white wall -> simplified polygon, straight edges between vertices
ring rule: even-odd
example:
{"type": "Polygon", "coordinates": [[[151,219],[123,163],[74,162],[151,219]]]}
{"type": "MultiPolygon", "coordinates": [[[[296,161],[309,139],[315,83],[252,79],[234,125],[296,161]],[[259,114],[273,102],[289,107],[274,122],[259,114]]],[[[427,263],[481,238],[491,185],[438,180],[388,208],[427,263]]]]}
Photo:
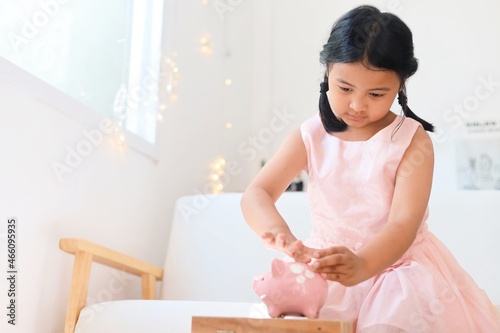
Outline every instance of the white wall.
{"type": "MultiPolygon", "coordinates": [[[[58,238],[81,236],[161,266],[165,254],[174,200],[183,194],[203,193],[209,183],[210,165],[218,156],[234,161],[242,170],[226,174],[227,191],[241,191],[258,169],[261,158],[269,158],[285,135],[317,110],[318,86],[322,73],[318,60],[318,53],[335,18],[359,2],[257,0],[242,2],[220,16],[212,5],[202,6],[200,1],[170,1],[168,6],[170,34],[165,53],[175,52],[181,77],[176,104],[166,112],[164,124],[160,128],[160,157],[157,163],[132,149],[119,150],[111,138],[98,145],[73,173],[65,176],[60,183],[50,165],[65,158],[67,146],[74,147],[85,138],[81,131],[97,129],[98,123],[82,124],[0,79],[0,151],[2,156],[0,168],[0,216],[4,224],[7,218],[13,216],[19,219],[19,296],[18,327],[14,330],[1,321],[0,330],[10,332],[61,332],[70,283],[71,257],[58,250],[58,238]],[[209,58],[199,52],[199,37],[205,33],[211,33],[214,51],[209,58]],[[292,115],[278,127],[272,126],[278,114],[292,115]],[[234,84],[227,87],[222,83],[229,76],[234,84]],[[232,122],[232,129],[225,129],[226,122],[232,122]]],[[[450,1],[441,2],[400,0],[371,2],[382,9],[395,8],[413,30],[420,69],[408,86],[410,106],[419,114],[451,132],[450,125],[443,118],[444,111],[474,92],[479,77],[491,75],[500,80],[498,34],[500,27],[494,17],[499,8],[497,2],[484,0],[457,5],[450,1]]],[[[96,266],[90,289],[90,300],[109,298],[111,282],[122,281],[125,286],[123,292],[111,293],[112,297],[139,298],[139,281],[131,281],[96,266]]],[[[453,141],[436,142],[437,165],[435,189],[443,190],[455,188],[453,141]]],[[[500,102],[500,93],[496,92],[481,104],[481,110],[491,109],[500,102]]],[[[5,258],[5,242],[1,240],[0,258],[5,258]]],[[[0,281],[0,292],[6,291],[6,280],[0,281]]]]}

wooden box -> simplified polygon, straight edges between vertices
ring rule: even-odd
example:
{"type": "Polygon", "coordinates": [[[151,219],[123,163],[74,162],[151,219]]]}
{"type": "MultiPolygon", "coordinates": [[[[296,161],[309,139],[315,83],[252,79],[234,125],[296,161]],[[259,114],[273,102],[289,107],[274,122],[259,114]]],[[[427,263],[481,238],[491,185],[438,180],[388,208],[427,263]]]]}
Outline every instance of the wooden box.
{"type": "Polygon", "coordinates": [[[196,316],[192,316],[192,333],[253,333],[257,332],[282,333],[353,333],[353,322],[331,320],[307,319],[277,318],[267,318],[263,319],[255,318],[210,317],[196,316]]]}

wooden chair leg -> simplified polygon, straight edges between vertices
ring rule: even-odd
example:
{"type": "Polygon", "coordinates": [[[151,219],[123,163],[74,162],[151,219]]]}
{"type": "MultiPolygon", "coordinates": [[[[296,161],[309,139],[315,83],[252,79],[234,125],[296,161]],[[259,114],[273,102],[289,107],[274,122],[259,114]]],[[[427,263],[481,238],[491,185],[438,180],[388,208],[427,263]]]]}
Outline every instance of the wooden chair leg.
{"type": "Polygon", "coordinates": [[[71,290],[67,309],[64,333],[74,333],[75,328],[81,309],[85,306],[88,293],[89,278],[91,269],[92,257],[91,253],[78,251],[75,254],[73,270],[71,290]]]}
{"type": "Polygon", "coordinates": [[[141,276],[142,294],[142,298],[152,300],[156,299],[156,277],[150,274],[142,274],[141,276]]]}

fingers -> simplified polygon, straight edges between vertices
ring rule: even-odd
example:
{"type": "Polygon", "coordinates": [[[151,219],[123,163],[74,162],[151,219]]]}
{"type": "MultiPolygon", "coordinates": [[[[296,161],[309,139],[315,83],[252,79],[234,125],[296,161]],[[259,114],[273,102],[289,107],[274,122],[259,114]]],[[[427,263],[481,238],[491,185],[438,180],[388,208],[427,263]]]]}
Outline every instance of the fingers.
{"type": "Polygon", "coordinates": [[[316,272],[321,274],[326,279],[340,283],[346,286],[350,286],[360,282],[362,278],[362,266],[357,255],[345,247],[340,246],[314,251],[314,262],[311,266],[316,272]]]}
{"type": "Polygon", "coordinates": [[[275,246],[275,236],[270,232],[266,232],[260,236],[263,242],[266,246],[271,247],[271,248],[275,246]]]}
{"type": "Polygon", "coordinates": [[[336,282],[343,283],[344,277],[345,277],[344,274],[334,273],[322,273],[321,275],[327,280],[328,280],[336,282]]]}
{"type": "Polygon", "coordinates": [[[296,247],[290,254],[290,255],[295,261],[305,263],[307,264],[311,262],[312,258],[311,253],[311,249],[306,247],[302,245],[301,247],[296,247]]]}
{"type": "Polygon", "coordinates": [[[324,267],[339,267],[347,264],[351,259],[353,254],[347,247],[342,246],[329,247],[331,248],[320,249],[313,251],[313,257],[315,261],[313,267],[318,270],[324,267]]]}
{"type": "Polygon", "coordinates": [[[308,263],[311,261],[311,249],[303,245],[302,241],[298,240],[291,243],[290,244],[287,250],[287,254],[292,257],[295,261],[299,262],[308,263]]]}
{"type": "Polygon", "coordinates": [[[282,233],[275,234],[271,232],[266,232],[261,235],[261,237],[262,241],[269,247],[273,248],[280,251],[284,252],[289,249],[294,242],[289,239],[288,239],[286,235],[282,233]]]}
{"type": "Polygon", "coordinates": [[[310,258],[313,258],[314,253],[317,251],[316,249],[305,246],[301,241],[302,247],[302,252],[310,258]]]}
{"type": "Polygon", "coordinates": [[[303,253],[304,251],[305,246],[303,244],[300,240],[296,240],[298,241],[292,242],[289,246],[289,251],[292,253],[303,253]]]}
{"type": "Polygon", "coordinates": [[[287,241],[285,235],[281,233],[279,233],[276,237],[276,244],[279,248],[283,248],[283,249],[287,247],[287,241]]]}
{"type": "Polygon", "coordinates": [[[282,252],[291,257],[298,262],[308,263],[310,262],[314,252],[316,250],[303,245],[302,241],[293,239],[291,239],[286,235],[282,233],[275,235],[271,232],[266,232],[261,235],[262,241],[269,247],[277,250],[282,252]]]}
{"type": "Polygon", "coordinates": [[[351,251],[349,249],[343,246],[335,246],[333,247],[326,248],[322,249],[319,249],[314,252],[314,258],[318,259],[323,257],[332,255],[337,254],[343,254],[351,251]]]}
{"type": "Polygon", "coordinates": [[[323,257],[319,259],[314,260],[314,262],[312,266],[316,271],[324,273],[328,273],[338,271],[338,269],[345,265],[346,264],[345,260],[345,256],[341,254],[333,254],[335,255],[331,255],[323,257]]]}

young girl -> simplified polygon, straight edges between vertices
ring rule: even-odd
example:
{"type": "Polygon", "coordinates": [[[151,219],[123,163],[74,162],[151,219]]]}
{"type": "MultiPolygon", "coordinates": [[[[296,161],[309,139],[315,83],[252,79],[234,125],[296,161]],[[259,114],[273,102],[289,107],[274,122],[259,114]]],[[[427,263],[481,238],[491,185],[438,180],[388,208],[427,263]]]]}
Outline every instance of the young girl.
{"type": "Polygon", "coordinates": [[[275,155],[261,170],[244,193],[241,204],[247,222],[269,247],[280,250],[297,261],[308,262],[329,281],[329,298],[319,317],[354,321],[358,332],[500,332],[500,320],[486,295],[462,269],[448,250],[427,228],[428,200],[430,195],[434,162],[432,143],[427,131],[433,131],[433,126],[415,115],[408,106],[405,85],[407,79],[417,70],[418,64],[414,56],[411,30],[397,17],[389,13],[382,13],[372,6],[362,6],[349,11],[334,24],[329,38],[320,55],[322,63],[326,65],[325,80],[321,83],[319,112],[304,123],[286,139],[275,155]],[[274,205],[277,200],[298,173],[304,169],[309,177],[308,193],[312,220],[312,235],[303,243],[294,236],[274,205]],[[389,109],[397,95],[403,114],[397,115],[389,109]]]}

